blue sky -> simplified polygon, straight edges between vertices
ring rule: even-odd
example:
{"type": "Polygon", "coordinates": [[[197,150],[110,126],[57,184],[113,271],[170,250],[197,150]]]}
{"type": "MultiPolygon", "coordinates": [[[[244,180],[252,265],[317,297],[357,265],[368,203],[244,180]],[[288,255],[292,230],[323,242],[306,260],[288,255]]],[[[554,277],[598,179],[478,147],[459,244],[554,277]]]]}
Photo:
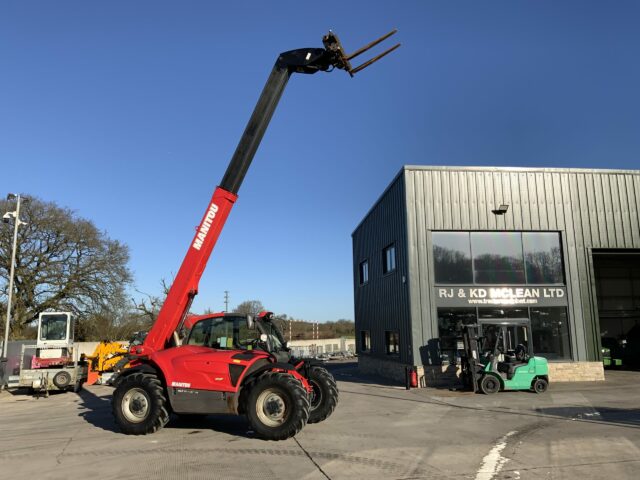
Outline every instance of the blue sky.
{"type": "Polygon", "coordinates": [[[319,45],[328,28],[336,31],[349,51],[395,27],[403,48],[352,79],[342,72],[292,78],[241,189],[240,196],[203,277],[194,310],[223,309],[223,290],[230,290],[231,306],[247,299],[259,299],[271,310],[310,320],[353,318],[351,232],[403,164],[540,166],[638,168],[640,155],[640,4],[633,1],[506,1],[304,2],[115,1],[1,2],[0,16],[0,192],[21,191],[71,208],[129,246],[137,290],[158,294],[161,280],[176,272],[214,188],[218,184],[279,51],[319,45]]]}

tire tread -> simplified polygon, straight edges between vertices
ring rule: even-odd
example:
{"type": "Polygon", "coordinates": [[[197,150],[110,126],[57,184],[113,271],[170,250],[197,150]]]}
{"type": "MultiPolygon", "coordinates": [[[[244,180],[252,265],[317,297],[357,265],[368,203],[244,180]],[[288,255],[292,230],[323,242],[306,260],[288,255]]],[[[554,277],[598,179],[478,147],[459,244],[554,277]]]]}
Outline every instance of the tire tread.
{"type": "Polygon", "coordinates": [[[308,421],[310,408],[309,398],[305,389],[299,381],[289,374],[278,372],[267,372],[251,380],[243,389],[245,394],[241,397],[243,402],[242,408],[250,423],[254,431],[262,437],[268,440],[284,440],[294,436],[301,431],[308,421]],[[276,428],[263,425],[257,418],[252,407],[248,403],[255,400],[256,390],[263,388],[263,384],[268,385],[274,383],[279,384],[279,386],[291,394],[294,405],[293,409],[294,417],[286,421],[285,424],[276,428]]]}
{"type": "Polygon", "coordinates": [[[325,386],[329,393],[324,398],[323,404],[310,412],[308,423],[312,424],[321,422],[327,419],[332,414],[336,407],[339,399],[339,393],[337,385],[333,375],[323,367],[311,367],[311,370],[321,378],[325,382],[325,386]]]}
{"type": "Polygon", "coordinates": [[[166,407],[167,403],[162,383],[156,375],[148,373],[136,372],[123,378],[114,392],[112,403],[112,412],[118,425],[125,434],[142,435],[154,433],[165,426],[169,420],[169,414],[166,407]],[[152,410],[149,417],[139,424],[134,424],[127,422],[121,414],[120,410],[121,406],[121,400],[127,390],[135,385],[144,388],[151,397],[151,406],[152,410]]]}

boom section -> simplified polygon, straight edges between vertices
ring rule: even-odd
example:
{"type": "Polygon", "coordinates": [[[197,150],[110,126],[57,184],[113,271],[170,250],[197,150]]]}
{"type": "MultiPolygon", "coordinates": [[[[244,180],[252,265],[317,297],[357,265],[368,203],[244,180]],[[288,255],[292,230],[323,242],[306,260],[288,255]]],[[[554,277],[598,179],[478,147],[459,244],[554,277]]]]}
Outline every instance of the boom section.
{"type": "Polygon", "coordinates": [[[163,349],[170,345],[176,331],[184,320],[197,293],[200,279],[235,201],[240,187],[291,75],[295,73],[313,74],[319,71],[329,71],[335,68],[345,70],[352,76],[400,46],[398,44],[359,66],[354,68],[350,65],[350,60],[394,34],[395,30],[349,55],[346,54],[337,36],[332,31],[323,37],[324,48],[305,48],[288,51],[279,55],[219,186],[215,190],[155,322],[142,345],[132,347],[132,354],[144,356],[163,349]]]}

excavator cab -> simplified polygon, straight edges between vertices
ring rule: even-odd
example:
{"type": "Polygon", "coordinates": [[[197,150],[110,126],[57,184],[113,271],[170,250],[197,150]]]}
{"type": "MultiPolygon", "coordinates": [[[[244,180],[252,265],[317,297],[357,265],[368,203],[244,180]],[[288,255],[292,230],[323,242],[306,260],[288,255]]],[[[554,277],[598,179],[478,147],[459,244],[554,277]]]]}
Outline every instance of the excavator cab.
{"type": "Polygon", "coordinates": [[[39,315],[38,324],[38,333],[36,345],[36,355],[32,357],[32,368],[45,368],[66,365],[72,363],[74,325],[71,313],[67,312],[44,312],[39,315]]]}

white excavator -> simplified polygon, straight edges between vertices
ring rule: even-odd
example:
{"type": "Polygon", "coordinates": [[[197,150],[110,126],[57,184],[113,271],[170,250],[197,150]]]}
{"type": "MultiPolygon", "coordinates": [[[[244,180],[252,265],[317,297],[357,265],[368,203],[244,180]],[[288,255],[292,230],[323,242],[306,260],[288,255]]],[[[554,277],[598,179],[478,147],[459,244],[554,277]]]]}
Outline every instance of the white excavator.
{"type": "Polygon", "coordinates": [[[68,390],[79,391],[87,377],[87,366],[74,359],[74,325],[72,314],[68,312],[44,312],[39,315],[36,345],[22,345],[18,387],[28,388],[35,393],[43,393],[46,397],[50,391],[58,390],[63,391],[68,390]]]}

